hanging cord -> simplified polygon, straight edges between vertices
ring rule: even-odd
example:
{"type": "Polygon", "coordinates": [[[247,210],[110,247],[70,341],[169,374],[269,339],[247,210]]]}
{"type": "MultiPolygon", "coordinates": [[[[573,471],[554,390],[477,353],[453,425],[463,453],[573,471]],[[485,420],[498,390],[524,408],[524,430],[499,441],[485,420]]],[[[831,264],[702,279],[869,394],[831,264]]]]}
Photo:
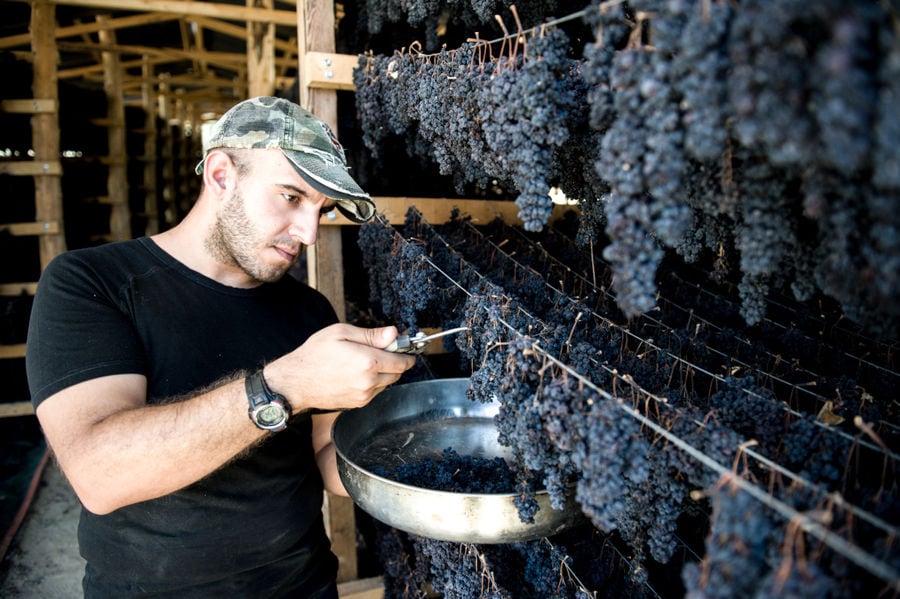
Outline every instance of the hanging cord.
{"type": "MultiPolygon", "coordinates": [[[[516,49],[515,45],[524,38],[528,36],[541,35],[544,30],[578,19],[582,19],[589,13],[589,9],[583,9],[559,18],[553,19],[526,29],[522,29],[514,5],[510,5],[510,9],[513,13],[518,26],[516,31],[511,33],[507,30],[505,24],[499,15],[494,15],[505,34],[490,41],[480,38],[477,31],[474,37],[467,38],[466,42],[475,44],[478,48],[489,48],[501,43],[500,56],[509,44],[510,57],[514,56],[516,49]]],[[[415,57],[427,60],[456,52],[456,50],[445,51],[427,54],[416,51],[415,57]]],[[[601,4],[602,7],[622,4],[625,0],[611,0],[601,4]]]]}
{"type": "MultiPolygon", "coordinates": [[[[624,327],[593,310],[589,310],[591,315],[608,326],[616,329],[646,346],[688,367],[704,374],[720,383],[726,382],[723,377],[685,359],[624,327]]],[[[710,352],[728,359],[746,369],[791,388],[795,391],[807,394],[825,403],[828,399],[802,386],[796,385],[780,377],[725,354],[719,350],[708,346],[704,342],[703,346],[710,352]]],[[[832,428],[817,420],[813,420],[814,425],[831,434],[837,434],[852,443],[857,443],[872,451],[881,452],[893,461],[900,460],[900,456],[883,444],[873,443],[865,439],[855,437],[842,430],[832,428]]],[[[464,224],[477,235],[482,242],[489,245],[509,262],[524,270],[529,269],[491,240],[485,238],[469,223],[464,224]]],[[[612,300],[612,296],[604,289],[597,288],[589,281],[548,254],[549,259],[591,288],[597,293],[612,300]]],[[[641,318],[646,320],[665,331],[672,332],[671,327],[645,313],[641,318]]],[[[575,301],[545,279],[544,284],[563,299],[569,301],[575,301]]],[[[721,331],[720,327],[691,312],[692,318],[712,329],[721,331]]],[[[804,415],[783,402],[779,405],[786,413],[802,418],[804,415]]],[[[754,397],[761,398],[759,394],[751,390],[741,388],[746,393],[754,397]]],[[[671,305],[685,313],[689,311],[679,305],[668,301],[671,305]]],[[[741,342],[749,346],[749,341],[740,339],[741,342]]],[[[768,352],[772,360],[777,357],[768,352]]],[[[885,420],[879,422],[889,425],[885,420]]],[[[809,375],[816,376],[815,372],[809,375]]]]}
{"type": "MultiPolygon", "coordinates": [[[[535,342],[531,346],[551,362],[579,380],[583,384],[627,414],[695,459],[703,465],[768,507],[805,532],[811,534],[833,550],[849,559],[859,566],[887,582],[894,591],[900,592],[900,571],[837,535],[816,520],[798,511],[725,468],[702,452],[654,422],[633,408],[629,408],[615,397],[597,386],[565,364],[555,358],[535,342]]],[[[526,337],[501,318],[497,318],[499,322],[520,337],[526,337]]]]}

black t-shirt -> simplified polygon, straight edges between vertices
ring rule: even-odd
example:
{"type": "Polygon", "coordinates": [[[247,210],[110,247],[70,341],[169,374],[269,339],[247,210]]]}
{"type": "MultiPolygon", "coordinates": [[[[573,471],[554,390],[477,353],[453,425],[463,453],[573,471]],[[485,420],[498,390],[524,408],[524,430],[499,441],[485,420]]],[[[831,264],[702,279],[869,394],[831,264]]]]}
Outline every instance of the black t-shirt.
{"type": "MultiPolygon", "coordinates": [[[[189,395],[238,370],[255,368],[298,347],[314,332],[338,320],[324,296],[290,277],[251,289],[230,288],[191,270],[171,257],[147,237],[62,254],[49,264],[39,282],[28,333],[26,365],[33,405],[73,384],[111,374],[136,373],[146,375],[148,404],[189,395]]],[[[284,583],[301,588],[303,578],[332,580],[337,566],[324,532],[321,513],[323,486],[312,451],[310,417],[302,415],[293,418],[286,430],[270,435],[263,443],[203,479],[170,495],[124,507],[102,517],[83,510],[78,532],[81,553],[88,563],[84,585],[88,596],[206,596],[223,591],[278,596],[284,583]]]]}

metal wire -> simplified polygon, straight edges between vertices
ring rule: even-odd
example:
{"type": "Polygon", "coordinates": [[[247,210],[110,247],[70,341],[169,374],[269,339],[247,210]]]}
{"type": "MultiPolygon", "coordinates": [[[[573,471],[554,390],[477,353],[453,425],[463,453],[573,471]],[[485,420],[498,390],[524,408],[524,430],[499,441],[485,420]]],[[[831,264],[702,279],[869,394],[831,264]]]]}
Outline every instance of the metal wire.
{"type": "MultiPolygon", "coordinates": [[[[710,470],[762,503],[805,532],[815,537],[833,550],[889,584],[894,591],[900,592],[900,572],[895,568],[841,537],[820,523],[759,488],[720,464],[701,451],[641,413],[633,405],[629,406],[618,397],[601,388],[541,347],[539,341],[534,341],[531,346],[546,359],[604,399],[609,401],[624,413],[689,455],[710,470]]],[[[864,520],[880,528],[892,538],[897,535],[897,528],[861,509],[848,503],[838,494],[830,494],[835,504],[850,511],[864,520]]],[[[819,489],[813,484],[745,447],[742,450],[760,463],[813,489],[819,489]]],[[[473,297],[469,291],[430,259],[423,255],[423,260],[468,296],[473,297]]],[[[459,253],[429,225],[419,215],[420,223],[429,228],[434,236],[453,255],[459,253]]],[[[662,399],[644,390],[632,380],[621,379],[644,396],[658,401],[662,399]]],[[[498,323],[517,336],[527,336],[502,318],[497,318],[498,323]]],[[[459,261],[468,266],[479,280],[487,280],[461,256],[459,261]]],[[[660,402],[667,407],[672,408],[668,403],[660,402]]],[[[535,321],[540,322],[536,317],[530,315],[535,321]]],[[[397,233],[400,239],[405,239],[397,233]]]]}
{"type": "MultiPolygon", "coordinates": [[[[721,383],[725,383],[725,378],[685,359],[656,344],[652,341],[642,337],[629,328],[625,327],[590,309],[591,315],[611,327],[618,329],[624,334],[688,367],[704,374],[721,383]]],[[[703,345],[707,350],[751,371],[791,388],[793,391],[807,394],[824,404],[829,399],[746,362],[728,355],[704,343],[703,345]]],[[[815,419],[814,424],[821,429],[842,437],[852,442],[856,442],[870,450],[883,453],[895,461],[900,460],[900,454],[886,448],[878,446],[864,439],[854,437],[839,429],[833,429],[815,419]]],[[[480,237],[483,243],[491,245],[495,251],[523,269],[528,268],[491,240],[483,237],[470,223],[464,223],[469,229],[480,237]]],[[[674,330],[664,323],[645,314],[641,316],[668,333],[674,330]]],[[[545,285],[566,301],[575,301],[545,279],[545,285]]],[[[567,269],[575,276],[582,279],[586,285],[594,285],[548,254],[550,261],[556,261],[559,266],[567,269]]],[[[790,415],[802,417],[802,413],[792,408],[785,403],[780,403],[782,409],[790,415]]],[[[721,332],[719,327],[697,315],[692,314],[693,318],[721,332]]],[[[612,296],[604,290],[594,287],[596,293],[601,293],[612,300],[612,296]]],[[[741,388],[744,392],[755,397],[761,397],[751,389],[741,388]]],[[[686,313],[686,309],[677,304],[669,302],[673,306],[686,313]]],[[[778,357],[767,352],[770,358],[774,360],[778,357]]],[[[750,345],[748,340],[738,339],[743,343],[750,345]]],[[[808,371],[811,377],[821,376],[808,371]]],[[[885,421],[879,421],[880,424],[891,425],[885,421]]]]}

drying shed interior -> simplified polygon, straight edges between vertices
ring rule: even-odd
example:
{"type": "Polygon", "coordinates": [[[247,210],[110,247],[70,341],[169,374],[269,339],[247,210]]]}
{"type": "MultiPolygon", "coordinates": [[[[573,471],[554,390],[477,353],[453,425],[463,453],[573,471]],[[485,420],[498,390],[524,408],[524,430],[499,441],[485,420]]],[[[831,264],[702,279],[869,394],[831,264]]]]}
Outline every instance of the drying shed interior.
{"type": "Polygon", "coordinates": [[[496,424],[522,520],[534,517],[536,488],[548,492],[553,509],[573,500],[586,518],[564,533],[525,542],[492,544],[439,541],[392,529],[342,499],[329,497],[325,509],[342,582],[373,578],[367,589],[346,591],[345,597],[893,597],[900,596],[898,330],[900,287],[900,7],[895,1],[703,0],[488,0],[238,1],[36,0],[0,3],[0,154],[3,333],[0,347],[4,554],[15,547],[21,484],[47,451],[32,412],[23,365],[30,304],[43,266],[62,251],[157,233],[178,222],[196,197],[203,125],[246,96],[278,95],[309,108],[336,128],[358,182],[374,196],[380,215],[360,227],[333,213],[322,218],[320,240],[296,273],[328,296],[342,320],[361,325],[395,324],[412,332],[470,327],[423,356],[401,383],[468,376],[470,401],[500,401],[496,424]]]}

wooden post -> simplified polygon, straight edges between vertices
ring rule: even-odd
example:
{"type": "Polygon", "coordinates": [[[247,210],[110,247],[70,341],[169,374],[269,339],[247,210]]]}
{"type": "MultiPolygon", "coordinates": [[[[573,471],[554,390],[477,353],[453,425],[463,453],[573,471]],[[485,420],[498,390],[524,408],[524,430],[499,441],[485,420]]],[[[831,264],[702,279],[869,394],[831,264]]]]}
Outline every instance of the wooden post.
{"type": "MultiPolygon", "coordinates": [[[[33,60],[33,92],[36,99],[51,100],[57,107],[59,98],[57,64],[58,59],[55,37],[55,4],[41,0],[32,2],[31,28],[33,60]]],[[[36,221],[41,222],[56,222],[60,225],[58,234],[39,236],[40,263],[42,271],[52,258],[66,250],[65,238],[62,225],[63,215],[61,177],[59,173],[34,176],[36,212],[36,221]]],[[[32,142],[35,154],[34,161],[60,164],[60,139],[58,111],[52,112],[38,112],[31,118],[32,130],[32,142]]]]}
{"type": "MultiPolygon", "coordinates": [[[[298,52],[300,104],[331,126],[337,135],[337,96],[334,90],[309,89],[304,68],[306,53],[310,51],[335,52],[334,29],[335,25],[333,0],[299,0],[297,4],[298,52]]],[[[341,234],[341,227],[319,227],[317,244],[306,254],[310,284],[322,292],[331,302],[341,321],[346,320],[345,293],[344,289],[341,234]]],[[[330,535],[333,549],[340,562],[337,581],[341,582],[357,578],[356,530],[354,506],[350,499],[326,494],[325,503],[326,525],[330,535]]]]}
{"type": "Polygon", "coordinates": [[[146,55],[142,59],[142,106],[145,112],[144,137],[144,170],[143,179],[145,198],[144,212],[147,220],[145,230],[145,235],[152,235],[160,232],[159,219],[159,208],[157,178],[157,101],[154,82],[153,67],[146,55]]]}
{"type": "MultiPolygon", "coordinates": [[[[273,95],[275,88],[275,24],[271,23],[252,22],[247,21],[247,67],[248,97],[267,95],[273,95]]],[[[274,9],[274,0],[246,0],[248,8],[274,9]]]]}
{"type": "Polygon", "coordinates": [[[161,178],[159,182],[162,203],[164,207],[163,219],[164,229],[176,225],[179,219],[176,204],[177,200],[175,187],[174,142],[171,131],[170,120],[172,113],[172,107],[170,87],[168,74],[161,74],[159,78],[158,113],[162,123],[162,128],[159,132],[160,138],[160,148],[159,157],[162,161],[161,178]]]}
{"type": "MultiPolygon", "coordinates": [[[[125,123],[124,98],[122,83],[122,71],[118,54],[110,51],[102,51],[102,60],[104,71],[104,88],[107,99],[108,115],[108,143],[109,147],[108,184],[108,195],[111,199],[110,230],[112,240],[123,240],[132,238],[127,175],[127,157],[125,123]]],[[[104,16],[97,16],[96,20],[101,26],[98,33],[101,44],[112,47],[116,44],[115,33],[105,25],[109,18],[104,16]]]]}

